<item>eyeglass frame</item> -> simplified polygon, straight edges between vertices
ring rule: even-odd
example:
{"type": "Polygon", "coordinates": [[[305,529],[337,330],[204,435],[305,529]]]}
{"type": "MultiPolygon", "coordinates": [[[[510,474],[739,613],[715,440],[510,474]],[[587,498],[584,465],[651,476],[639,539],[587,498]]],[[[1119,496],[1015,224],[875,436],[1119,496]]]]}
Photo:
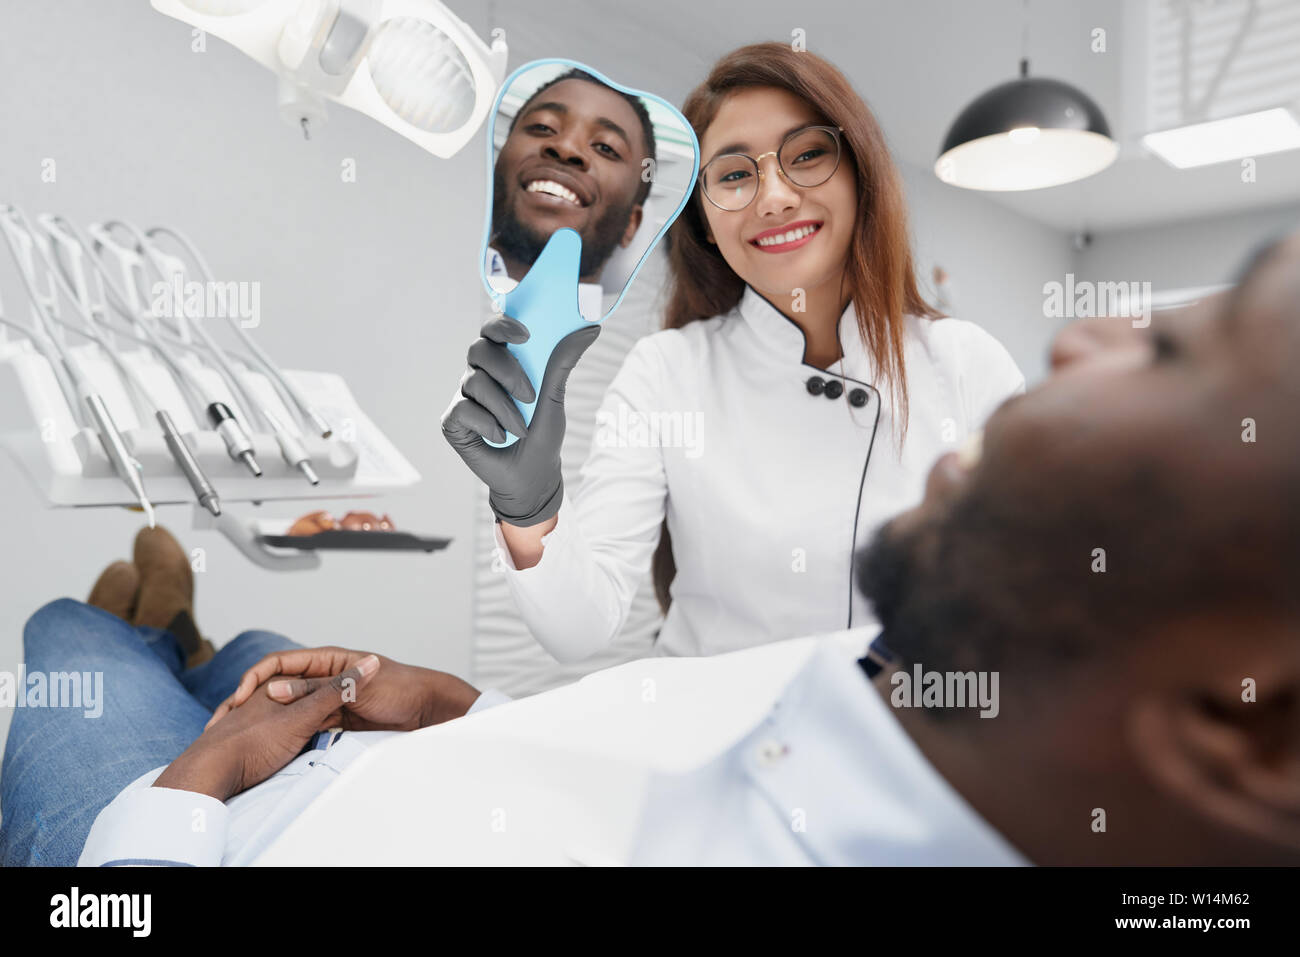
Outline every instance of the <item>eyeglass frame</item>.
{"type": "Polygon", "coordinates": [[[812,189],[822,185],[830,179],[837,171],[844,152],[844,146],[841,134],[845,131],[842,126],[812,124],[790,132],[783,139],[778,150],[765,152],[756,157],[752,157],[745,153],[726,153],[715,156],[701,168],[698,180],[702,195],[715,207],[726,212],[738,212],[748,207],[758,195],[758,191],[766,174],[761,167],[761,160],[771,155],[776,157],[778,174],[784,177],[791,186],[801,189],[812,189]],[[825,179],[812,186],[803,186],[793,181],[784,167],[780,155],[787,143],[793,138],[810,130],[823,130],[828,132],[836,143],[837,156],[835,165],[825,179]],[[722,206],[708,194],[705,182],[707,169],[716,161],[729,156],[739,156],[751,161],[757,174],[758,184],[752,197],[742,206],[732,209],[722,206]]]}

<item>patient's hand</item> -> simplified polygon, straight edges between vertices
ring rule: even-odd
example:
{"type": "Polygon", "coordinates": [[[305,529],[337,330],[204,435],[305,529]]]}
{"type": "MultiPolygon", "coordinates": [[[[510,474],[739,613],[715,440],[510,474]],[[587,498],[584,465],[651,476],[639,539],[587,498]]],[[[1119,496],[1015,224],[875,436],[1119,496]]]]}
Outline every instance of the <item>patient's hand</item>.
{"type": "Polygon", "coordinates": [[[223,801],[265,780],[290,763],[319,729],[337,726],[345,706],[364,692],[382,666],[376,656],[362,656],[355,664],[328,679],[321,679],[313,691],[286,704],[272,698],[264,688],[256,688],[242,705],[229,712],[225,720],[209,728],[156,779],[153,786],[204,793],[223,801]]]}
{"type": "Polygon", "coordinates": [[[1133,320],[1110,317],[1087,317],[1072,321],[1057,332],[1050,346],[1049,359],[1052,374],[1058,374],[1101,362],[1112,364],[1119,362],[1137,366],[1149,362],[1153,343],[1153,332],[1170,324],[1180,322],[1186,313],[1184,308],[1156,314],[1151,318],[1149,327],[1134,327],[1133,320]]]}
{"type": "MultiPolygon", "coordinates": [[[[462,716],[480,695],[474,687],[454,676],[429,669],[402,664],[377,655],[381,664],[377,675],[354,700],[345,704],[339,720],[325,727],[340,726],[348,730],[413,730],[462,716]]],[[[267,655],[244,674],[234,693],[216,709],[207,726],[212,728],[235,708],[241,707],[261,684],[268,682],[268,693],[276,700],[287,703],[314,692],[332,676],[352,667],[369,653],[335,647],[300,649],[267,655]]]]}

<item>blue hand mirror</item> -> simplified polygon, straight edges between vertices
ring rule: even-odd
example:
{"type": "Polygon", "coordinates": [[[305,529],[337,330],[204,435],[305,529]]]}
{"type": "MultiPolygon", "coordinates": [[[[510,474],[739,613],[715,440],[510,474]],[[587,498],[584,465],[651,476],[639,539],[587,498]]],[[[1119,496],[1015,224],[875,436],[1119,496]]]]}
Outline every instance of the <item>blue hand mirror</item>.
{"type": "MultiPolygon", "coordinates": [[[[488,200],[481,254],[484,283],[496,310],[524,323],[531,335],[525,343],[509,346],[538,392],[548,359],[560,340],[590,322],[601,322],[616,310],[645,261],[689,200],[699,169],[699,142],[682,113],[661,97],[618,85],[591,68],[567,59],[553,58],[526,63],[506,79],[495,101],[487,143],[488,200]]],[[[526,423],[530,423],[535,405],[516,401],[526,423]]],[[[498,448],[513,444],[518,437],[508,434],[498,448]]]]}

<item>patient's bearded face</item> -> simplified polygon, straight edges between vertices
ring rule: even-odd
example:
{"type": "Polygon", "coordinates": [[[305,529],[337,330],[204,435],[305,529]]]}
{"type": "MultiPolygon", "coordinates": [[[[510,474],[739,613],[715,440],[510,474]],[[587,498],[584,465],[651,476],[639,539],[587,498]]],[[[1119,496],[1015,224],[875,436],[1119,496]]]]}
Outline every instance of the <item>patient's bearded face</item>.
{"type": "Polygon", "coordinates": [[[580,276],[594,276],[635,227],[633,222],[646,148],[639,118],[622,95],[599,84],[579,79],[568,79],[546,88],[517,120],[494,166],[493,215],[493,245],[526,264],[534,262],[555,230],[568,226],[582,237],[580,276]],[[577,197],[576,203],[527,188],[535,180],[557,180],[577,197]],[[602,121],[610,120],[633,140],[629,143],[602,121]]]}
{"type": "Polygon", "coordinates": [[[1300,242],[1293,236],[1231,294],[1206,301],[1180,315],[1157,315],[1150,329],[1120,337],[1116,347],[1071,365],[1028,394],[1010,400],[987,422],[981,457],[968,469],[953,455],[944,456],[929,475],[924,503],[888,524],[859,565],[859,584],[875,604],[890,645],[903,660],[942,670],[989,669],[1094,657],[1105,641],[1119,647],[1161,617],[1248,602],[1254,608],[1290,607],[1300,560],[1295,538],[1300,512],[1294,504],[1300,473],[1300,395],[1293,372],[1300,354],[1300,242]]]}

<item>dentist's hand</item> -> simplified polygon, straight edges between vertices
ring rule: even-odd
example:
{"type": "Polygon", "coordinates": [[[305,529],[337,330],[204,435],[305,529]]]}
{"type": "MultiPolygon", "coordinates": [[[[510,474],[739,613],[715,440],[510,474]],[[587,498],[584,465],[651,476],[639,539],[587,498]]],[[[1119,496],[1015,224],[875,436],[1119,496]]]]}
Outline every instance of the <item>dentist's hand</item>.
{"type": "Polygon", "coordinates": [[[489,320],[468,352],[469,369],[461,382],[460,395],[441,418],[444,436],[469,467],[490,489],[489,502],[499,521],[519,528],[542,524],[558,513],[563,495],[560,454],[565,429],[564,398],[568,375],[599,333],[598,324],[573,332],[561,340],[549,358],[530,426],[526,426],[511,395],[526,403],[535,399],[534,391],[518,360],[506,348],[508,343],[523,343],[530,335],[522,323],[504,315],[489,320]],[[519,438],[508,448],[491,447],[484,440],[503,442],[507,430],[519,438]]]}

